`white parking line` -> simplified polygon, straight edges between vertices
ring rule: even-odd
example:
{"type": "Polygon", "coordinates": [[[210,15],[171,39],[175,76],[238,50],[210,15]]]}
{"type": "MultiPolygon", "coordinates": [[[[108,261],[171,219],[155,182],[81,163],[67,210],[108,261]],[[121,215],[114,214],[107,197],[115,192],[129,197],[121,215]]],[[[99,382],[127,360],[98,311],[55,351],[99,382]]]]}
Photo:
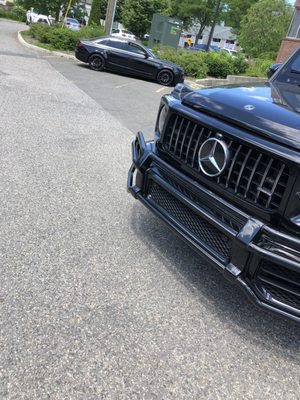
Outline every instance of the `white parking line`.
{"type": "Polygon", "coordinates": [[[136,83],[137,82],[131,82],[118,86],[116,86],[113,88],[117,89],[125,87],[136,83]]]}

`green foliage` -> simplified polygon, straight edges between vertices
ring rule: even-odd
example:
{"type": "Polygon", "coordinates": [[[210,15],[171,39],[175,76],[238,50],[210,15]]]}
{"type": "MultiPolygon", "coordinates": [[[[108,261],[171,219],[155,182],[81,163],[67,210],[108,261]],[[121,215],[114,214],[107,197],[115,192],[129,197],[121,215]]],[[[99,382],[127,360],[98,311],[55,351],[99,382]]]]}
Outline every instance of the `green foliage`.
{"type": "Polygon", "coordinates": [[[267,72],[269,68],[273,63],[274,65],[274,60],[270,59],[269,60],[265,59],[254,59],[256,60],[252,60],[249,62],[249,66],[246,71],[245,75],[250,76],[261,77],[265,77],[267,76],[267,72]]]}
{"type": "Polygon", "coordinates": [[[285,37],[291,18],[293,7],[285,0],[262,0],[250,7],[247,13],[242,20],[239,37],[239,42],[246,53],[254,57],[260,57],[261,53],[272,51],[278,51],[281,40],[285,37]]]}
{"type": "Polygon", "coordinates": [[[102,29],[98,27],[89,27],[91,26],[81,28],[79,31],[73,31],[66,28],[62,29],[59,25],[52,26],[41,24],[32,24],[29,32],[32,37],[36,39],[43,44],[51,46],[51,48],[59,50],[74,50],[77,42],[80,38],[87,38],[104,35],[104,33],[102,29]]]}
{"type": "Polygon", "coordinates": [[[145,33],[149,32],[151,25],[153,14],[157,13],[161,14],[165,14],[168,10],[168,0],[125,0],[123,8],[123,22],[127,29],[133,32],[136,36],[140,37],[145,33]]]}
{"type": "Polygon", "coordinates": [[[24,22],[26,21],[26,14],[24,10],[18,7],[15,7],[11,10],[13,11],[7,11],[0,9],[0,18],[4,18],[17,21],[24,22]]]}
{"type": "Polygon", "coordinates": [[[89,20],[89,25],[100,25],[100,18],[103,18],[103,12],[102,8],[103,4],[103,0],[93,0],[90,13],[89,20]]]}
{"type": "Polygon", "coordinates": [[[215,77],[226,78],[228,74],[233,74],[234,70],[232,61],[232,57],[223,53],[209,52],[204,52],[203,55],[204,60],[208,67],[208,71],[209,75],[215,77]]]}
{"type": "Polygon", "coordinates": [[[275,51],[268,51],[260,54],[260,58],[262,59],[269,60],[273,60],[273,64],[274,63],[277,57],[278,53],[278,49],[275,51]]]}
{"type": "MultiPolygon", "coordinates": [[[[52,15],[58,22],[61,12],[64,17],[68,6],[69,0],[46,0],[48,1],[42,0],[16,0],[16,4],[21,6],[26,9],[26,11],[33,7],[34,9],[38,10],[40,14],[48,15],[52,15]]],[[[86,13],[82,6],[82,0],[72,0],[72,5],[69,11],[69,17],[79,18],[81,17],[86,13]]]]}
{"type": "Polygon", "coordinates": [[[240,74],[245,73],[248,64],[243,55],[242,54],[235,57],[232,57],[226,53],[204,52],[196,52],[184,50],[178,50],[168,47],[157,47],[152,50],[156,54],[161,58],[179,65],[184,69],[186,75],[200,79],[206,77],[206,75],[222,78],[226,78],[227,74],[240,74]]]}
{"type": "Polygon", "coordinates": [[[231,57],[232,68],[234,76],[235,75],[237,75],[245,73],[249,65],[247,60],[245,58],[244,54],[240,53],[242,54],[238,54],[235,56],[231,57]]]}
{"type": "MultiPolygon", "coordinates": [[[[95,23],[99,25],[100,21],[100,18],[104,20],[105,20],[106,16],[106,12],[107,8],[108,0],[93,0],[91,10],[91,15],[89,19],[90,23],[95,23]],[[91,21],[91,17],[92,15],[92,19],[91,21]]],[[[124,3],[124,0],[118,0],[117,3],[114,20],[120,22],[122,22],[122,11],[124,3]]]]}
{"type": "MultiPolygon", "coordinates": [[[[171,4],[172,6],[172,10],[171,12],[172,16],[180,18],[184,23],[185,27],[187,28],[198,23],[199,27],[196,39],[196,44],[200,37],[205,27],[211,25],[218,0],[172,0],[171,4]]],[[[222,1],[220,11],[216,19],[216,23],[220,21],[222,15],[221,11],[223,7],[223,3],[222,1]]]]}
{"type": "Polygon", "coordinates": [[[224,9],[223,18],[224,20],[226,25],[232,27],[235,32],[239,34],[240,27],[240,23],[242,19],[246,14],[248,10],[251,6],[259,1],[260,0],[228,0],[226,1],[227,5],[225,11],[224,9]]]}

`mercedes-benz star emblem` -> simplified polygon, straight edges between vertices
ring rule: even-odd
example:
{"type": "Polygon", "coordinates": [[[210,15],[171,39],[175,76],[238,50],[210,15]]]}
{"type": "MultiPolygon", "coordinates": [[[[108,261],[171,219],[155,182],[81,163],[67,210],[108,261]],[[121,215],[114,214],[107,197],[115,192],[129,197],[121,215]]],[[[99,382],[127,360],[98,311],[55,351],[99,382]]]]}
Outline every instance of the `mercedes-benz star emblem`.
{"type": "Polygon", "coordinates": [[[199,166],[202,172],[207,176],[212,177],[220,176],[225,169],[228,163],[230,157],[229,150],[225,142],[219,139],[215,138],[209,138],[202,144],[199,150],[198,157],[199,166]]]}

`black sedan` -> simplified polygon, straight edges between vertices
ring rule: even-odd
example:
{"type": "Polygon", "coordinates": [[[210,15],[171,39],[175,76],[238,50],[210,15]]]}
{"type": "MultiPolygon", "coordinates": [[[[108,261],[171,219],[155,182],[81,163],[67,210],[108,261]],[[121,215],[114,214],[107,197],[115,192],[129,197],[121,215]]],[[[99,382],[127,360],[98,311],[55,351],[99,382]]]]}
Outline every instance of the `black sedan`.
{"type": "Polygon", "coordinates": [[[101,71],[105,69],[117,72],[155,80],[162,85],[168,86],[183,82],[183,69],[179,66],[170,62],[160,59],[151,52],[151,50],[131,40],[106,36],[89,39],[82,39],[78,41],[75,53],[76,58],[81,61],[89,64],[90,68],[97,71],[101,71]]]}

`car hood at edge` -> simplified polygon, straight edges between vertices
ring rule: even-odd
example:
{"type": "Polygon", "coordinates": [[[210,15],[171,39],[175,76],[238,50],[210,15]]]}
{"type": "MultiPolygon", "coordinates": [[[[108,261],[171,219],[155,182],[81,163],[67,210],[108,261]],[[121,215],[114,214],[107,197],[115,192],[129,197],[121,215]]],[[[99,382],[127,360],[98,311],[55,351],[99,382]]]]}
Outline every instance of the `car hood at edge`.
{"type": "Polygon", "coordinates": [[[288,100],[297,99],[296,94],[291,91],[280,91],[278,87],[262,85],[258,86],[233,87],[227,86],[207,89],[203,89],[191,92],[183,98],[182,103],[203,112],[215,115],[222,119],[240,126],[244,127],[278,142],[283,143],[293,148],[300,149],[300,104],[296,101],[288,103],[288,100]],[[289,97],[291,93],[294,95],[289,97]]]}

